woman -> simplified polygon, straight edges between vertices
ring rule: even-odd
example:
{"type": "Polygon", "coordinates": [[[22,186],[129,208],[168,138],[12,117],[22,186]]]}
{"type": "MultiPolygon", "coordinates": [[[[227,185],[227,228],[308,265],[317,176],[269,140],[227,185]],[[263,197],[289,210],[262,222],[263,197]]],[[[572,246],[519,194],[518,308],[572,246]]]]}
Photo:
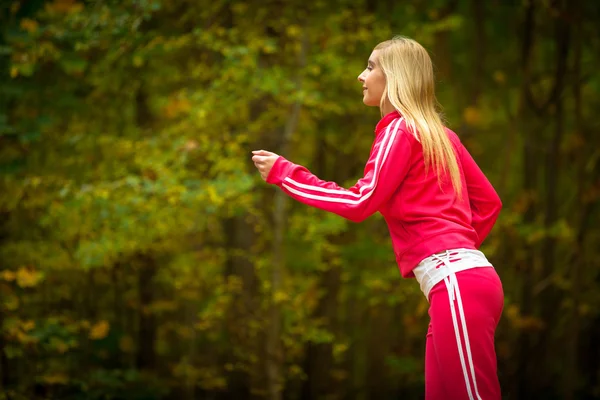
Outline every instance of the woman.
{"type": "Polygon", "coordinates": [[[430,325],[427,333],[425,363],[425,391],[427,400],[501,399],[494,342],[494,335],[503,307],[503,292],[500,280],[495,270],[478,248],[491,230],[501,209],[501,202],[493,187],[476,164],[455,133],[445,127],[437,113],[432,62],[426,50],[415,41],[404,37],[397,37],[376,46],[369,58],[367,68],[357,77],[363,86],[363,101],[367,106],[380,106],[382,118],[376,126],[374,143],[362,178],[352,188],[344,189],[334,183],[320,180],[305,168],[271,152],[255,150],[252,158],[263,179],[278,186],[296,200],[358,222],[379,210],[387,222],[399,268],[403,277],[415,277],[429,302],[430,325]]]}

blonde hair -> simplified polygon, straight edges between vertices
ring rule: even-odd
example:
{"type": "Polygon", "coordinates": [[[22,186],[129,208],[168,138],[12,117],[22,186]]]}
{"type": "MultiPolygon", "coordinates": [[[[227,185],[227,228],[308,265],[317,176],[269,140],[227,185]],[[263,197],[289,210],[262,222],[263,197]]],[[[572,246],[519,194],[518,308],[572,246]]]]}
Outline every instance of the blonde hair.
{"type": "Polygon", "coordinates": [[[400,35],[377,45],[374,50],[378,50],[378,62],[386,77],[386,96],[382,96],[380,107],[383,111],[383,105],[387,101],[403,116],[407,124],[413,131],[422,145],[426,172],[432,166],[438,177],[438,181],[441,186],[442,178],[449,175],[453,187],[458,197],[462,197],[461,175],[453,145],[448,136],[441,118],[437,110],[438,104],[435,95],[433,67],[431,59],[426,50],[418,42],[400,35]]]}

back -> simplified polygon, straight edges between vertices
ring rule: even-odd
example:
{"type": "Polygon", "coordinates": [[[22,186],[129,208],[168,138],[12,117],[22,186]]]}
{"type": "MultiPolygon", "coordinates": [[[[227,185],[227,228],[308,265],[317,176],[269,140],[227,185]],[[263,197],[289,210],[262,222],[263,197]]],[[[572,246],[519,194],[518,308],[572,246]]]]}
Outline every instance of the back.
{"type": "MultiPolygon", "coordinates": [[[[478,179],[477,186],[488,186],[486,190],[487,203],[494,209],[490,216],[494,221],[487,221],[493,225],[501,206],[499,198],[485,177],[453,131],[446,129],[456,151],[463,189],[462,198],[458,199],[448,176],[439,183],[438,177],[432,167],[426,172],[421,144],[404,124],[402,133],[408,136],[411,146],[409,169],[404,179],[387,202],[382,205],[379,210],[388,223],[396,257],[403,276],[412,276],[412,269],[424,258],[432,254],[451,248],[477,249],[487,233],[481,238],[473,219],[477,214],[477,201],[471,202],[468,178],[478,179]]],[[[406,160],[390,160],[404,163],[406,160]]]]}

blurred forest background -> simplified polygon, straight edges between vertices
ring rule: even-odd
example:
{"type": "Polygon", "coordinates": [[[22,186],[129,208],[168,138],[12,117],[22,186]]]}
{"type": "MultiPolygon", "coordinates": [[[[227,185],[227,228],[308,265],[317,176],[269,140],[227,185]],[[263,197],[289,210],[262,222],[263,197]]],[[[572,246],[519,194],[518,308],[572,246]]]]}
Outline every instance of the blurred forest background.
{"type": "Polygon", "coordinates": [[[271,150],[305,165],[322,178],[350,186],[362,175],[380,110],[364,107],[358,78],[374,45],[397,34],[413,37],[429,49],[437,68],[437,91],[449,126],[457,132],[503,198],[504,211],[483,249],[502,277],[507,301],[497,336],[499,371],[505,399],[600,399],[600,135],[600,1],[534,0],[414,0],[410,1],[324,0],[96,0],[2,0],[0,14],[0,399],[420,399],[423,392],[423,361],[428,306],[415,281],[400,279],[384,220],[377,214],[359,225],[291,201],[262,181],[251,163],[251,149],[271,150]]]}

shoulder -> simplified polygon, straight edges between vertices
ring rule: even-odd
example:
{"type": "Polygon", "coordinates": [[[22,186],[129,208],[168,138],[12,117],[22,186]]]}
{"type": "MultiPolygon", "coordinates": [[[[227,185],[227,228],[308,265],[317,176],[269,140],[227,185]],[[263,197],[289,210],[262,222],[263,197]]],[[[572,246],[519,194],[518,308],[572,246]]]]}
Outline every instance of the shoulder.
{"type": "Polygon", "coordinates": [[[409,129],[403,117],[399,116],[388,120],[385,125],[380,124],[376,132],[376,143],[389,142],[396,142],[406,140],[410,141],[414,139],[414,135],[411,134],[409,129]]]}
{"type": "Polygon", "coordinates": [[[450,139],[454,142],[461,142],[460,138],[457,133],[456,133],[452,130],[446,126],[444,126],[444,128],[450,139]]]}
{"type": "Polygon", "coordinates": [[[454,146],[457,150],[461,151],[464,146],[462,142],[460,137],[454,131],[447,127],[445,127],[445,130],[448,136],[448,137],[454,146]]]}
{"type": "Polygon", "coordinates": [[[401,116],[395,120],[397,125],[395,125],[396,133],[395,137],[408,143],[412,146],[421,146],[418,136],[413,128],[407,122],[404,117],[401,116]]]}

